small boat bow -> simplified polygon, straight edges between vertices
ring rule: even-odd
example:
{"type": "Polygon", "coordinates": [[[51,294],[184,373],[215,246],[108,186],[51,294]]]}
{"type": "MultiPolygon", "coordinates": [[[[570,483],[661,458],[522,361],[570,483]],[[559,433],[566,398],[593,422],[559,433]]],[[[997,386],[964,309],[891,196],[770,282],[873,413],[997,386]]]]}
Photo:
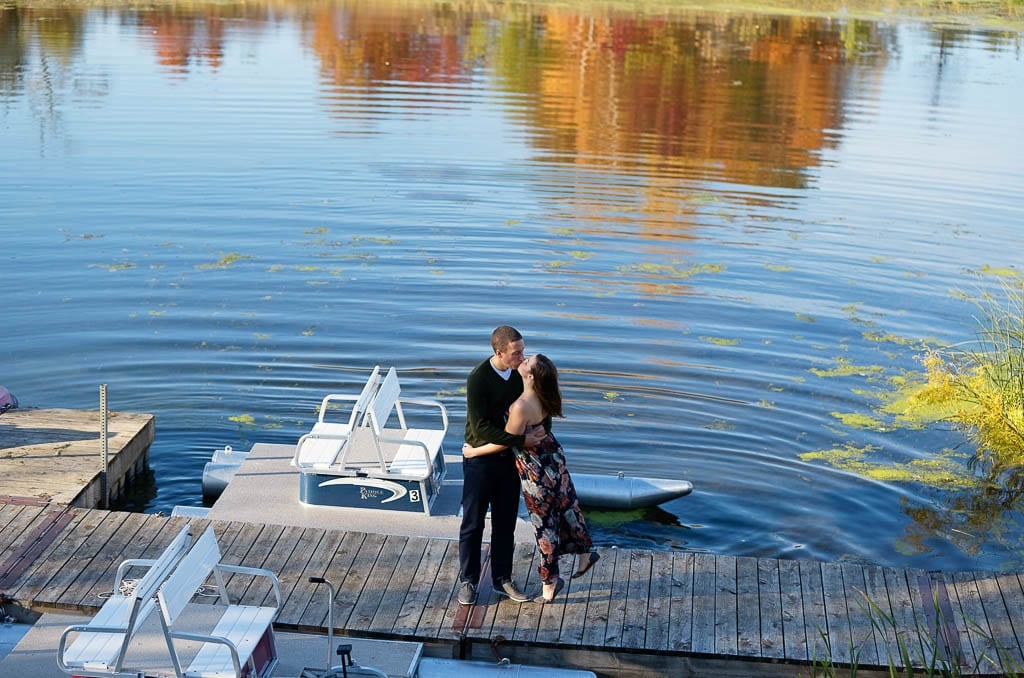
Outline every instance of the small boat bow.
{"type": "Polygon", "coordinates": [[[638,477],[630,477],[621,472],[616,475],[577,473],[571,473],[578,499],[585,507],[625,510],[650,507],[690,494],[693,489],[692,483],[684,480],[638,477]]]}

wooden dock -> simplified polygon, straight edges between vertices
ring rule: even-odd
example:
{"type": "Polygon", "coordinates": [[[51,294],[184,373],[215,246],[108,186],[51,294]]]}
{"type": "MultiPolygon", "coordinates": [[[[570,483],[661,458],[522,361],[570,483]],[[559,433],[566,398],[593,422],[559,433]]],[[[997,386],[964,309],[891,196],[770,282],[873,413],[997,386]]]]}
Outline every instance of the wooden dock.
{"type": "Polygon", "coordinates": [[[148,466],[148,451],[155,434],[154,416],[110,411],[107,425],[108,461],[105,492],[101,461],[101,412],[46,408],[12,409],[0,416],[0,471],[3,475],[0,496],[36,500],[40,502],[89,508],[104,506],[104,500],[116,501],[124,491],[148,466]]]}
{"type": "MultiPolygon", "coordinates": [[[[1001,674],[1024,665],[1019,634],[1024,632],[1024,589],[1018,574],[964,573],[946,574],[839,563],[733,557],[701,553],[608,549],[589,574],[569,581],[557,604],[515,604],[485,589],[490,577],[485,568],[479,605],[465,608],[457,604],[457,542],[451,540],[193,518],[189,519],[58,506],[0,505],[0,604],[40,611],[95,612],[111,585],[117,564],[128,557],[154,557],[186,520],[201,529],[212,522],[227,562],[270,569],[280,576],[284,601],[278,624],[284,630],[326,632],[327,593],[307,580],[322,575],[338,589],[333,619],[338,634],[423,642],[430,654],[484,659],[499,654],[516,662],[585,668],[606,676],[689,675],[807,675],[830,658],[837,667],[857,664],[859,676],[880,675],[891,664],[901,666],[904,648],[917,666],[960,666],[956,675],[1001,674]]],[[[534,544],[517,545],[514,576],[527,591],[538,592],[534,544]]],[[[269,594],[235,579],[227,585],[246,603],[258,603],[269,594]]]]}

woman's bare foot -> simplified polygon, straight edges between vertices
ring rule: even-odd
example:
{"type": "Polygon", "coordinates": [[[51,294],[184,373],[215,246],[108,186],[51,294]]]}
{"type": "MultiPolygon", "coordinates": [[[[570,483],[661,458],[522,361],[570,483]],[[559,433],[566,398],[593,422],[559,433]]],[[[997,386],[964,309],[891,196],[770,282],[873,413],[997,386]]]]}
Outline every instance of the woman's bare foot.
{"type": "Polygon", "coordinates": [[[600,560],[600,554],[594,550],[588,553],[586,558],[580,558],[579,563],[578,570],[573,574],[571,578],[577,578],[583,575],[595,564],[600,560]]]}
{"type": "Polygon", "coordinates": [[[551,603],[562,589],[565,583],[561,577],[559,577],[552,584],[544,583],[542,587],[542,595],[534,599],[534,602],[539,603],[551,603]]]}

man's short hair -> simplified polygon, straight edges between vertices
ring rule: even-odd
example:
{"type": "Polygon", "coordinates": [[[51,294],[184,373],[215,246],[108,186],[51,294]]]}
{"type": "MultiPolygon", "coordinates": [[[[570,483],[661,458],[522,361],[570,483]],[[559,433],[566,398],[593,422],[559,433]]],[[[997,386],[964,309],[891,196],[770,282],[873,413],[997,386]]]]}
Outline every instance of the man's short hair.
{"type": "Polygon", "coordinates": [[[520,332],[511,326],[503,325],[498,327],[492,332],[491,339],[492,348],[496,354],[505,350],[509,344],[522,340],[523,338],[520,332]]]}

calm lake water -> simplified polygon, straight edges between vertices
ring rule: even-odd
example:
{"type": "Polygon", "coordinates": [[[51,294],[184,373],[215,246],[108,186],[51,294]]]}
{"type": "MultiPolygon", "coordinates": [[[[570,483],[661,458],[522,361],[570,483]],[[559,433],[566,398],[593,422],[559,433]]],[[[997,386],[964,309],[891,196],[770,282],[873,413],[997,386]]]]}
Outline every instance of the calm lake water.
{"type": "Polygon", "coordinates": [[[934,482],[914,470],[933,462],[962,470],[971,446],[949,426],[908,427],[877,410],[893,379],[920,370],[921,341],[951,345],[975,339],[978,295],[1020,282],[1024,208],[1022,33],[948,23],[684,10],[634,11],[479,3],[281,2],[53,8],[50,3],[0,2],[0,380],[27,406],[97,409],[99,384],[108,384],[110,409],[154,413],[153,484],[132,506],[150,513],[201,502],[201,468],[216,448],[292,442],[309,429],[323,394],[357,390],[374,364],[397,367],[409,396],[441,399],[453,416],[447,451],[461,446],[464,376],[489,353],[488,335],[496,324],[513,324],[561,367],[568,416],[555,424],[573,469],[689,479],[696,492],[650,512],[590,514],[600,543],[740,555],[858,561],[930,569],[1023,569],[1024,520],[1019,506],[1000,507],[961,482],[934,482]],[[861,471],[803,454],[838,450],[863,457],[861,471]]]}

